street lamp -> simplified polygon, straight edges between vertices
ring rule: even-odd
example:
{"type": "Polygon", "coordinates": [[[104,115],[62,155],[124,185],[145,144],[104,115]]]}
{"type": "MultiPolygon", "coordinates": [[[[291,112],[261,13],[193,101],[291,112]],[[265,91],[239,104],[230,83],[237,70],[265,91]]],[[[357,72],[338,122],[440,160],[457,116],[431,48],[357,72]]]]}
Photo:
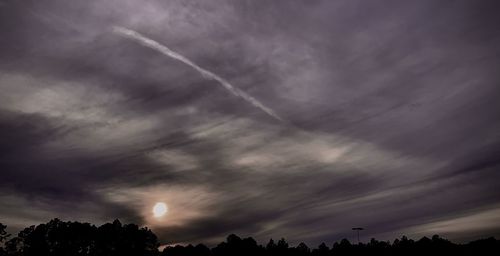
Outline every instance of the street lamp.
{"type": "Polygon", "coordinates": [[[363,230],[365,229],[360,227],[356,227],[351,229],[354,230],[357,232],[358,245],[360,242],[359,233],[362,229],[363,230]]]}

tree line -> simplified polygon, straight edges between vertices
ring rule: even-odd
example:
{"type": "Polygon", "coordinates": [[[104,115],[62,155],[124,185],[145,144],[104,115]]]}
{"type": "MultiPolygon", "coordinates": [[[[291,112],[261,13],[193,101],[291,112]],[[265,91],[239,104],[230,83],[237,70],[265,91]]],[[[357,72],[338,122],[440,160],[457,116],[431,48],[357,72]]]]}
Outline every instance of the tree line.
{"type": "Polygon", "coordinates": [[[160,251],[157,237],[150,229],[133,224],[123,224],[118,220],[98,226],[87,223],[69,222],[53,219],[47,223],[28,227],[19,232],[17,236],[6,233],[6,226],[0,223],[0,256],[129,256],[239,256],[320,256],[363,255],[463,255],[500,255],[500,241],[492,237],[490,238],[473,241],[466,244],[457,244],[435,235],[430,238],[424,237],[418,240],[413,240],[404,236],[393,241],[379,241],[373,238],[368,243],[352,243],[346,239],[333,243],[330,247],[325,242],[312,249],[304,243],[300,243],[296,246],[290,246],[284,238],[277,241],[271,240],[265,245],[260,245],[251,237],[241,238],[233,234],[229,235],[226,240],[211,249],[203,244],[180,246],[182,245],[168,246],[160,251]]]}

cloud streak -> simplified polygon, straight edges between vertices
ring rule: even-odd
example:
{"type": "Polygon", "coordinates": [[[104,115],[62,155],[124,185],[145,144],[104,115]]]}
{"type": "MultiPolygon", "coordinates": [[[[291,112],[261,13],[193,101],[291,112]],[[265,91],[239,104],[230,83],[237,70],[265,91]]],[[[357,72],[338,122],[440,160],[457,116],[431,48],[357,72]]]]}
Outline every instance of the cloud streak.
{"type": "Polygon", "coordinates": [[[246,101],[250,103],[254,106],[260,109],[270,116],[279,121],[283,121],[283,119],[271,109],[263,104],[258,100],[237,88],[232,85],[227,81],[223,78],[199,66],[190,60],[178,53],[173,51],[166,46],[161,44],[156,41],[146,37],[138,32],[123,27],[117,26],[112,26],[112,32],[114,33],[133,40],[138,42],[142,45],[155,50],[167,56],[177,60],[191,67],[200,73],[204,78],[208,79],[212,79],[216,81],[229,91],[234,95],[242,98],[246,101]]]}

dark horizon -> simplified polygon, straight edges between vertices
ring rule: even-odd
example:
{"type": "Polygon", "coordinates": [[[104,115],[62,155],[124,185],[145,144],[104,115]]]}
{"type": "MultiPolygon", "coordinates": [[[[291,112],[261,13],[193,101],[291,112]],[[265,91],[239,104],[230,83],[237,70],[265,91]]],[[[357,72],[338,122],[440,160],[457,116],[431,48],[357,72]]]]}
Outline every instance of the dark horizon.
{"type": "Polygon", "coordinates": [[[0,224],[0,256],[38,256],[42,255],[53,256],[184,256],[253,256],[257,255],[268,256],[328,256],[383,255],[387,256],[395,255],[482,255],[500,252],[500,241],[492,237],[478,240],[463,244],[456,244],[435,234],[430,238],[425,236],[417,240],[410,239],[405,236],[389,241],[380,241],[372,237],[369,242],[351,242],[347,239],[333,242],[330,246],[323,242],[316,247],[308,245],[302,242],[295,246],[289,244],[285,238],[277,240],[270,239],[266,244],[260,243],[251,237],[242,238],[234,234],[228,235],[225,240],[210,247],[204,244],[172,245],[161,246],[156,235],[150,229],[132,224],[123,224],[118,220],[97,227],[88,223],[72,222],[65,222],[54,218],[50,222],[26,228],[13,238],[5,230],[5,225],[0,224]]]}
{"type": "MultiPolygon", "coordinates": [[[[154,233],[155,232],[146,226],[142,226],[132,223],[125,223],[116,218],[112,221],[99,224],[88,222],[83,222],[72,220],[62,220],[58,218],[54,218],[49,221],[25,227],[16,231],[9,227],[8,223],[4,223],[0,222],[0,237],[5,236],[3,242],[0,238],[0,246],[20,234],[18,233],[40,225],[46,225],[53,222],[74,223],[85,225],[89,225],[96,228],[107,225],[113,224],[117,222],[124,226],[129,225],[137,225],[138,228],[143,229],[150,230],[154,233]]],[[[462,240],[452,240],[437,234],[429,234],[421,236],[408,236],[404,234],[395,235],[392,239],[380,239],[376,237],[369,237],[360,232],[359,239],[359,243],[366,244],[374,239],[378,241],[392,243],[396,240],[401,240],[402,236],[410,240],[416,241],[437,236],[458,245],[468,244],[472,242],[491,239],[495,239],[500,242],[500,240],[495,236],[479,236],[475,235],[470,237],[475,237],[474,239],[462,240]]],[[[206,243],[199,241],[193,241],[184,243],[164,241],[158,239],[158,248],[163,249],[166,247],[195,245],[202,244],[210,248],[217,246],[221,241],[213,241],[206,243]]],[[[290,247],[295,247],[302,243],[307,244],[303,241],[298,240],[291,237],[281,236],[283,237],[272,237],[264,238],[259,240],[255,239],[258,245],[262,245],[269,242],[272,240],[276,242],[279,240],[284,239],[290,247]]],[[[327,243],[334,244],[343,240],[347,240],[353,244],[353,245],[358,243],[358,235],[354,230],[351,236],[344,237],[331,241],[322,241],[317,244],[327,243]]],[[[234,235],[241,237],[237,234],[229,234],[225,236],[234,235]]],[[[248,238],[254,239],[251,235],[247,235],[248,238]]]]}
{"type": "MultiPolygon", "coordinates": [[[[5,251],[13,244],[19,244],[18,248],[21,247],[31,246],[26,243],[33,243],[39,245],[45,243],[49,244],[54,242],[65,243],[77,243],[87,241],[86,239],[100,239],[107,236],[115,242],[119,243],[124,240],[123,236],[128,236],[135,237],[131,240],[124,239],[128,242],[136,242],[150,244],[142,249],[149,250],[156,248],[161,252],[168,253],[167,250],[182,250],[200,246],[211,250],[213,253],[219,249],[224,247],[231,243],[249,242],[251,246],[255,246],[269,250],[273,247],[283,247],[282,249],[293,249],[304,247],[311,252],[316,249],[320,249],[326,246],[329,250],[337,248],[340,246],[377,246],[381,248],[397,246],[407,242],[407,246],[414,246],[420,244],[435,243],[439,245],[456,246],[485,243],[489,246],[494,246],[495,251],[500,250],[500,241],[494,237],[483,237],[478,239],[460,243],[456,243],[436,234],[429,236],[424,236],[416,239],[402,235],[391,240],[382,240],[372,237],[363,241],[356,236],[355,241],[346,237],[333,241],[322,241],[316,247],[310,246],[303,242],[289,243],[287,237],[275,238],[270,238],[263,242],[257,241],[252,237],[241,237],[236,234],[229,234],[224,241],[219,241],[213,244],[193,243],[171,243],[159,241],[153,231],[147,227],[141,227],[133,223],[123,223],[117,219],[113,221],[99,225],[84,222],[72,221],[66,221],[55,218],[47,222],[27,227],[20,231],[17,235],[9,233],[6,225],[0,222],[0,256],[4,256],[5,251]],[[107,235],[98,234],[103,231],[107,235]],[[58,233],[63,235],[56,235],[58,233]]],[[[428,249],[434,247],[427,245],[428,249]]],[[[20,253],[26,253],[21,250],[20,253]]]]}
{"type": "Polygon", "coordinates": [[[438,234],[458,243],[491,236],[500,237],[500,185],[500,2],[463,0],[366,1],[358,0],[273,0],[269,1],[233,0],[99,0],[77,1],[53,0],[0,0],[0,219],[13,234],[30,225],[46,222],[54,218],[101,224],[115,219],[151,228],[161,241],[216,243],[232,233],[264,241],[271,237],[290,237],[290,244],[302,241],[309,244],[356,236],[353,227],[362,227],[361,237],[388,240],[404,235],[414,238],[438,234]]]}

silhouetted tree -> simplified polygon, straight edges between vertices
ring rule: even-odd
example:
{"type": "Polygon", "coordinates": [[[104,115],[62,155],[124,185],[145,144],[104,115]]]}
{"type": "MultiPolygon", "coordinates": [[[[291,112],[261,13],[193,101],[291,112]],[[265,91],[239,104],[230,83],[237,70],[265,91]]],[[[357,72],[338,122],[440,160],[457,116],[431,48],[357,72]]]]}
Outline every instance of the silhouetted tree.
{"type": "Polygon", "coordinates": [[[277,245],[277,249],[279,250],[283,250],[286,251],[289,247],[289,245],[284,238],[282,238],[278,241],[277,245]]]}
{"type": "Polygon", "coordinates": [[[95,244],[96,255],[101,256],[143,255],[145,256],[156,255],[158,251],[157,249],[159,245],[156,235],[150,230],[146,228],[139,228],[137,225],[133,224],[122,225],[119,220],[116,220],[112,223],[108,223],[101,226],[97,229],[97,234],[95,244]]]}
{"type": "Polygon", "coordinates": [[[158,242],[156,237],[148,228],[140,228],[134,224],[129,224],[122,226],[120,222],[116,220],[112,224],[108,223],[98,228],[88,223],[70,222],[64,222],[58,219],[54,219],[47,223],[29,227],[19,232],[18,236],[12,239],[7,242],[5,248],[7,255],[34,256],[59,256],[88,255],[97,256],[104,255],[109,256],[118,255],[122,256],[133,255],[137,255],[152,256],[157,255],[158,242]]]}
{"type": "Polygon", "coordinates": [[[7,240],[8,237],[10,237],[10,233],[9,235],[6,230],[7,226],[2,224],[1,222],[0,225],[0,245],[2,245],[5,240],[7,240]]]}
{"type": "Polygon", "coordinates": [[[213,254],[218,256],[235,255],[255,255],[263,253],[263,248],[258,245],[256,241],[252,238],[247,238],[243,239],[233,234],[232,234],[227,237],[226,242],[223,242],[216,246],[212,251],[213,254]]]}
{"type": "Polygon", "coordinates": [[[22,255],[29,256],[36,256],[34,255],[44,256],[49,255],[49,249],[45,235],[47,233],[47,229],[46,224],[41,224],[37,226],[31,226],[21,231],[18,236],[22,240],[21,249],[22,255]]]}
{"type": "Polygon", "coordinates": [[[310,248],[304,243],[302,242],[296,247],[292,249],[294,250],[291,250],[291,254],[295,256],[305,256],[310,254],[311,252],[310,248]]]}
{"type": "Polygon", "coordinates": [[[3,246],[5,241],[6,241],[9,236],[10,238],[10,234],[8,234],[6,230],[7,226],[0,223],[0,256],[5,256],[7,253],[3,246]]]}
{"type": "Polygon", "coordinates": [[[94,243],[95,233],[95,227],[94,227],[87,223],[69,222],[63,222],[57,219],[55,219],[46,224],[41,224],[37,226],[32,226],[25,229],[20,232],[17,240],[13,240],[9,247],[9,251],[13,252],[15,250],[23,255],[29,256],[32,255],[52,255],[56,256],[77,255],[91,255],[94,243]]]}
{"type": "Polygon", "coordinates": [[[272,251],[276,250],[277,246],[273,239],[270,239],[265,248],[266,248],[267,251],[272,251]]]}
{"type": "Polygon", "coordinates": [[[194,247],[194,254],[191,255],[204,256],[210,256],[211,254],[211,252],[209,248],[203,244],[199,244],[194,247]]]}
{"type": "Polygon", "coordinates": [[[55,219],[46,224],[47,230],[46,239],[50,255],[58,256],[75,255],[92,255],[94,248],[94,239],[96,235],[96,228],[88,223],[70,222],[65,222],[55,219]]]}
{"type": "Polygon", "coordinates": [[[5,250],[8,256],[18,256],[22,255],[22,239],[18,237],[14,237],[6,242],[5,245],[5,250]]]}
{"type": "Polygon", "coordinates": [[[190,244],[186,246],[185,247],[180,245],[172,246],[168,246],[162,251],[161,255],[164,256],[189,256],[193,255],[200,256],[208,256],[212,255],[212,253],[210,249],[206,246],[202,244],[199,244],[195,246],[194,246],[190,244]]]}
{"type": "Polygon", "coordinates": [[[467,244],[463,250],[464,254],[471,255],[500,255],[500,240],[496,240],[495,238],[491,237],[490,238],[473,241],[467,244]]]}
{"type": "Polygon", "coordinates": [[[184,247],[180,245],[175,245],[177,246],[169,246],[165,247],[161,254],[161,255],[166,256],[182,256],[186,255],[185,252],[184,247]]]}
{"type": "Polygon", "coordinates": [[[186,246],[185,247],[180,245],[173,246],[173,247],[169,246],[164,249],[161,254],[163,256],[189,256],[193,255],[200,256],[207,256],[211,255],[211,252],[209,248],[202,244],[199,244],[195,246],[194,246],[190,244],[186,246]]]}
{"type": "Polygon", "coordinates": [[[335,255],[345,255],[351,251],[353,250],[353,248],[352,244],[348,240],[344,238],[340,242],[335,242],[332,247],[332,253],[335,255]]]}
{"type": "Polygon", "coordinates": [[[314,256],[328,256],[330,252],[330,250],[328,246],[325,243],[321,243],[318,247],[317,249],[313,249],[312,254],[314,256]]]}

